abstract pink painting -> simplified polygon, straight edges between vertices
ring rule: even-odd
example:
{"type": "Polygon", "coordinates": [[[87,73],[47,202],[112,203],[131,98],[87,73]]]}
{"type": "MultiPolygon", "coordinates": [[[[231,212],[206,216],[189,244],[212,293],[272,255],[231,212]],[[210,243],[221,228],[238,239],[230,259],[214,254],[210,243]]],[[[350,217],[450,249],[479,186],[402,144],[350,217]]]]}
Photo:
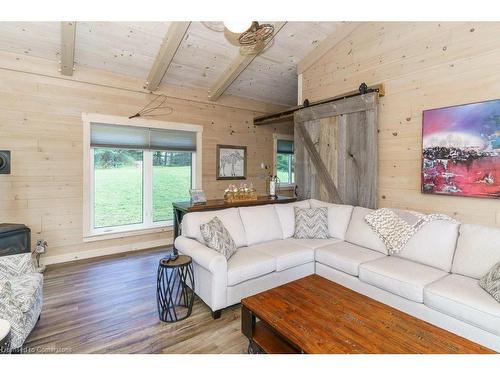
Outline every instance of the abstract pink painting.
{"type": "Polygon", "coordinates": [[[500,100],[482,102],[423,111],[423,122],[422,193],[454,195],[459,196],[500,198],[500,100]]]}

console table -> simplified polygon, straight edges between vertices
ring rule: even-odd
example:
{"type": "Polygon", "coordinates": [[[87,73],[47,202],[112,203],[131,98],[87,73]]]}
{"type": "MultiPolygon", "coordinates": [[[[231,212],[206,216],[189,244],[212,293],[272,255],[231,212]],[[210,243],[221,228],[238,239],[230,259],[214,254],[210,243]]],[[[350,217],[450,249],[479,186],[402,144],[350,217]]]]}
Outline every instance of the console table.
{"type": "Polygon", "coordinates": [[[251,206],[255,206],[269,204],[291,203],[296,201],[296,197],[279,196],[273,199],[269,196],[259,196],[257,200],[249,201],[227,202],[223,199],[206,200],[208,202],[201,204],[194,204],[190,201],[173,203],[174,219],[174,241],[180,234],[180,224],[185,213],[193,212],[217,210],[234,207],[251,206]]]}

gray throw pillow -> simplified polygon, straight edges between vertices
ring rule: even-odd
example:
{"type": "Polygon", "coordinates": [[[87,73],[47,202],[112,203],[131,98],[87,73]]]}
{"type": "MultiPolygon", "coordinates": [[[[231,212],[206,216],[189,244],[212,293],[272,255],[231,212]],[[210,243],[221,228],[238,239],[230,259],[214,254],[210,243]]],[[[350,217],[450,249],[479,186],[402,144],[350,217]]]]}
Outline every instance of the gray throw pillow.
{"type": "Polygon", "coordinates": [[[492,296],[496,301],[500,303],[500,261],[494,266],[493,266],[487,274],[480,279],[479,284],[482,288],[492,296]]]}
{"type": "Polygon", "coordinates": [[[295,207],[295,229],[294,238],[299,239],[327,239],[329,234],[328,225],[328,207],[312,208],[301,208],[295,207]]]}
{"type": "Polygon", "coordinates": [[[205,241],[207,246],[219,252],[223,255],[228,259],[236,252],[236,246],[234,241],[232,237],[225,227],[221,220],[217,217],[215,217],[207,223],[200,225],[200,229],[202,236],[205,241]]]}

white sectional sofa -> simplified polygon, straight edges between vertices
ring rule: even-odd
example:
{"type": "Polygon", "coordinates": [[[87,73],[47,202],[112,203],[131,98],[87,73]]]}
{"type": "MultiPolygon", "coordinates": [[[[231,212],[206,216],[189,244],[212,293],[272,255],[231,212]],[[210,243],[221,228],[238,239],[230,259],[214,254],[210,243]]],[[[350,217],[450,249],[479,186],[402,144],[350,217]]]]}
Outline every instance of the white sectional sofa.
{"type": "Polygon", "coordinates": [[[296,203],[234,208],[217,211],[189,213],[183,217],[182,234],[174,242],[178,251],[194,258],[196,293],[217,315],[225,307],[236,304],[243,298],[314,273],[490,348],[500,352],[500,304],[478,285],[478,280],[495,264],[500,261],[500,229],[468,224],[459,225],[450,221],[434,221],[425,225],[397,255],[389,256],[385,246],[364,219],[371,210],[365,208],[331,204],[315,200],[305,200],[296,203]],[[328,207],[330,239],[304,240],[294,239],[294,207],[328,207]],[[238,250],[228,261],[219,253],[205,246],[199,227],[215,216],[219,217],[235,240],[238,250]]]}

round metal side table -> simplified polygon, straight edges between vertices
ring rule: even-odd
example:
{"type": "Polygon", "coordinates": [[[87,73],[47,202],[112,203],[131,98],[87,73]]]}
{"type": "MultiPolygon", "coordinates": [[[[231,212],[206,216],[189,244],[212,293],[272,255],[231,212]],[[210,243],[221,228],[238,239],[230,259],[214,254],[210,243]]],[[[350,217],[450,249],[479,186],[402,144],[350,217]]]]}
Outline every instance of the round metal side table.
{"type": "Polygon", "coordinates": [[[195,295],[194,290],[195,286],[193,266],[191,257],[180,254],[176,260],[169,260],[169,258],[162,258],[159,262],[157,277],[157,305],[160,320],[164,322],[176,322],[189,317],[191,313],[195,295]]]}

